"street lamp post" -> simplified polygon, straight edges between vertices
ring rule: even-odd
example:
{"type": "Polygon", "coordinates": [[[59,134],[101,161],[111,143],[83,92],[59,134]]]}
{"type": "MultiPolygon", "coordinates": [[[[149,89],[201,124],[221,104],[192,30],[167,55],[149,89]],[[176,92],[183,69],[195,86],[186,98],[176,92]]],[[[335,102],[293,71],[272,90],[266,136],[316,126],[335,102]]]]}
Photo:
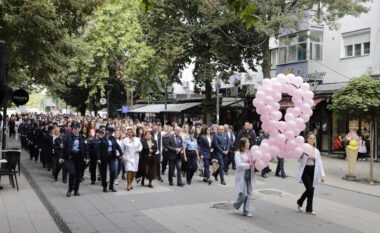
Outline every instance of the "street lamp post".
{"type": "Polygon", "coordinates": [[[130,81],[130,85],[131,97],[130,106],[134,105],[133,104],[133,99],[134,89],[135,91],[134,83],[138,82],[137,81],[132,79],[130,81]]]}
{"type": "MultiPolygon", "coordinates": [[[[216,93],[217,97],[216,110],[216,124],[219,124],[220,112],[219,99],[220,83],[220,75],[219,73],[216,77],[216,93]]],[[[229,66],[225,64],[218,62],[212,62],[207,64],[212,65],[217,65],[221,66],[225,68],[229,68],[229,66]]]]}

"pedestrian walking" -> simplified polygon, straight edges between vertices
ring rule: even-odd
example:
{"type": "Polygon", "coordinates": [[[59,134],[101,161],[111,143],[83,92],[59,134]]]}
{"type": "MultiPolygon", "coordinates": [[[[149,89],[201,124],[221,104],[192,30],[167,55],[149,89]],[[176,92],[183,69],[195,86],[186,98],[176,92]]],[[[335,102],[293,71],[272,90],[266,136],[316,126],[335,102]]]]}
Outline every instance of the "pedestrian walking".
{"type": "Polygon", "coordinates": [[[187,184],[190,185],[192,180],[193,176],[197,169],[197,162],[199,159],[198,149],[198,145],[197,141],[194,137],[194,133],[196,133],[192,130],[190,130],[189,133],[189,138],[185,141],[184,150],[185,151],[184,155],[184,159],[187,163],[187,170],[186,174],[187,184]]]}
{"type": "Polygon", "coordinates": [[[203,181],[208,183],[209,184],[213,183],[212,182],[210,178],[210,173],[211,153],[213,152],[213,148],[212,141],[213,143],[211,132],[211,130],[207,125],[203,125],[205,126],[202,126],[200,136],[198,137],[198,141],[200,157],[203,161],[204,165],[204,173],[203,171],[204,176],[203,181]]]}
{"type": "Polygon", "coordinates": [[[277,165],[276,169],[275,176],[284,178],[286,177],[284,167],[284,158],[282,157],[277,156],[277,165]]]}
{"type": "Polygon", "coordinates": [[[109,168],[109,190],[113,192],[118,191],[114,187],[115,174],[116,174],[115,162],[118,158],[117,157],[117,150],[121,156],[123,153],[113,134],[115,130],[113,126],[106,126],[106,135],[101,138],[99,143],[98,156],[98,162],[100,162],[100,171],[102,182],[103,192],[108,192],[107,187],[107,168],[109,168]]]}
{"type": "Polygon", "coordinates": [[[134,136],[134,133],[132,128],[128,128],[127,131],[127,136],[124,140],[123,138],[123,143],[124,149],[123,147],[124,154],[123,156],[124,166],[127,173],[127,191],[129,191],[133,189],[132,185],[135,175],[138,170],[139,162],[139,153],[140,153],[142,149],[142,145],[140,139],[134,136]]]}
{"type": "Polygon", "coordinates": [[[216,180],[217,180],[218,175],[220,176],[221,182],[222,185],[226,185],[226,183],[224,179],[224,165],[225,167],[224,160],[224,156],[227,156],[229,151],[229,143],[227,138],[225,134],[224,133],[224,125],[223,127],[222,125],[218,127],[218,132],[213,138],[213,143],[215,150],[216,155],[216,159],[218,160],[219,167],[217,171],[213,174],[216,180]]]}
{"type": "Polygon", "coordinates": [[[168,140],[165,140],[164,147],[166,148],[167,152],[167,157],[169,164],[169,173],[168,178],[170,187],[171,186],[173,186],[173,177],[175,169],[177,170],[177,186],[182,187],[185,185],[182,181],[181,176],[181,162],[183,155],[184,150],[183,145],[183,140],[181,136],[180,137],[181,129],[181,128],[177,126],[174,131],[174,135],[169,136],[168,140]]]}
{"type": "Polygon", "coordinates": [[[67,197],[71,197],[72,191],[74,191],[74,196],[80,196],[79,189],[82,167],[84,160],[88,164],[88,157],[87,150],[84,137],[80,133],[80,124],[75,121],[72,125],[73,130],[73,134],[68,134],[64,143],[64,152],[60,159],[60,163],[64,163],[64,165],[69,173],[69,177],[67,197]]]}
{"type": "Polygon", "coordinates": [[[141,166],[142,170],[139,171],[137,177],[142,177],[141,184],[143,187],[144,185],[145,178],[147,178],[149,182],[148,187],[153,188],[152,182],[157,176],[157,170],[156,159],[157,155],[156,153],[158,149],[157,142],[157,141],[153,139],[153,136],[151,131],[146,131],[145,133],[145,137],[141,141],[142,146],[142,150],[140,154],[140,158],[141,166]]]}
{"type": "Polygon", "coordinates": [[[251,206],[251,200],[252,190],[255,186],[256,182],[254,170],[254,164],[255,160],[249,149],[250,147],[250,143],[248,138],[242,137],[239,141],[238,151],[236,151],[235,156],[236,171],[235,176],[235,188],[238,195],[236,202],[233,205],[235,212],[238,213],[241,206],[243,205],[243,215],[248,217],[252,217],[251,206]]]}
{"type": "Polygon", "coordinates": [[[316,138],[314,134],[311,133],[306,136],[306,142],[312,146],[313,146],[314,150],[309,154],[304,153],[300,159],[299,158],[300,163],[297,172],[296,178],[297,182],[303,182],[304,186],[305,186],[306,190],[297,201],[297,208],[299,212],[303,212],[303,203],[307,198],[306,213],[316,215],[313,209],[313,204],[314,190],[319,184],[319,179],[323,184],[324,180],[325,174],[321,157],[319,150],[315,148],[315,144],[316,138]]]}

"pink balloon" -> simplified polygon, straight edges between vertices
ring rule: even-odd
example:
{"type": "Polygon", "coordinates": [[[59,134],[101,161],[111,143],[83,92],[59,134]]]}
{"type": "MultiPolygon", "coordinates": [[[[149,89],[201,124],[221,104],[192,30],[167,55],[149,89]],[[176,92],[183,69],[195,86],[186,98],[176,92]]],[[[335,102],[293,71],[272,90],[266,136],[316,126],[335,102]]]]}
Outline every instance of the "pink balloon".
{"type": "Polygon", "coordinates": [[[255,168],[259,171],[262,171],[267,165],[263,162],[265,161],[260,160],[256,160],[255,164],[255,168]]]}
{"type": "Polygon", "coordinates": [[[299,117],[306,122],[309,121],[310,117],[311,116],[307,114],[303,114],[299,117]]]}
{"type": "Polygon", "coordinates": [[[294,120],[290,120],[292,121],[286,121],[287,127],[289,130],[294,130],[296,127],[297,126],[294,120]]]}
{"type": "Polygon", "coordinates": [[[278,156],[280,154],[280,150],[275,146],[272,146],[272,144],[269,150],[269,154],[270,152],[271,156],[278,156]]]}
{"type": "Polygon", "coordinates": [[[297,118],[301,113],[301,109],[299,107],[295,106],[293,109],[293,113],[297,118]]]}
{"type": "Polygon", "coordinates": [[[295,158],[299,158],[303,153],[303,151],[302,147],[296,147],[294,150],[294,154],[295,158]]]}
{"type": "Polygon", "coordinates": [[[277,142],[280,143],[285,143],[286,139],[286,136],[282,134],[278,134],[276,137],[277,142]]]}
{"type": "Polygon", "coordinates": [[[297,144],[297,146],[302,147],[304,142],[305,142],[305,141],[304,137],[300,136],[297,136],[295,139],[295,140],[297,144]]]}
{"type": "Polygon", "coordinates": [[[271,105],[273,109],[273,110],[278,111],[280,108],[281,107],[279,103],[277,102],[273,102],[271,105]]]}
{"type": "Polygon", "coordinates": [[[279,121],[278,123],[277,121],[276,128],[278,129],[282,132],[286,132],[285,131],[287,128],[287,126],[285,122],[283,121],[279,121]]]}
{"type": "Polygon", "coordinates": [[[288,121],[294,121],[295,120],[295,116],[291,113],[289,112],[290,113],[286,113],[285,116],[285,120],[288,121]]]}
{"type": "Polygon", "coordinates": [[[310,85],[307,83],[302,83],[300,88],[304,90],[309,90],[310,89],[310,85]]]}
{"type": "Polygon", "coordinates": [[[264,103],[267,104],[272,104],[274,101],[271,95],[267,95],[265,98],[264,103]]]}
{"type": "Polygon", "coordinates": [[[294,149],[297,145],[297,141],[296,143],[295,139],[291,139],[287,141],[286,146],[289,150],[290,150],[294,149]]]}
{"type": "Polygon", "coordinates": [[[263,79],[262,84],[263,87],[270,86],[271,84],[271,80],[269,79],[263,79]]]}
{"type": "Polygon", "coordinates": [[[255,98],[265,98],[265,93],[262,91],[257,91],[255,96],[257,97],[255,98]]]}
{"type": "Polygon", "coordinates": [[[295,132],[292,130],[289,129],[285,131],[284,134],[288,140],[290,139],[294,139],[295,135],[295,132]]]}
{"type": "Polygon", "coordinates": [[[313,146],[307,143],[304,143],[302,148],[304,153],[310,155],[314,154],[315,149],[314,148],[313,146]]]}
{"type": "Polygon", "coordinates": [[[305,112],[310,110],[311,108],[311,106],[309,104],[305,103],[303,103],[301,107],[302,112],[305,112]]]}
{"type": "Polygon", "coordinates": [[[276,121],[280,120],[282,117],[282,113],[279,111],[272,111],[270,114],[271,118],[276,121]]]}

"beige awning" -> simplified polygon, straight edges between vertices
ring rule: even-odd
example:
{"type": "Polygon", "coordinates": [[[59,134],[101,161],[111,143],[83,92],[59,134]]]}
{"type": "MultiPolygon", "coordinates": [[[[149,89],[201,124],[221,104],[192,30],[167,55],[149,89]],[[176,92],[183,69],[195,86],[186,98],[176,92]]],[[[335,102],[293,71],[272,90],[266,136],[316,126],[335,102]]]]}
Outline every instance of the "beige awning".
{"type": "Polygon", "coordinates": [[[134,113],[151,113],[170,112],[181,112],[190,108],[197,106],[201,104],[201,102],[192,102],[190,103],[171,104],[167,104],[166,109],[165,108],[165,104],[153,104],[147,105],[137,108],[134,109],[129,112],[134,113]]]}

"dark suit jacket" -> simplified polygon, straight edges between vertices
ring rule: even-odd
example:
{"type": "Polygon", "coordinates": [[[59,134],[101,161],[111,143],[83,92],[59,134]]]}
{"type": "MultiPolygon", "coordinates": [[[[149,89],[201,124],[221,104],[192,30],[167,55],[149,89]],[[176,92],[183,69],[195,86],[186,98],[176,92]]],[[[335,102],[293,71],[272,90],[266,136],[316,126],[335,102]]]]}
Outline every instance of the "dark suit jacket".
{"type": "MultiPolygon", "coordinates": [[[[64,152],[62,156],[63,159],[68,159],[72,158],[72,149],[74,141],[74,137],[72,134],[68,134],[66,137],[66,139],[64,141],[64,148],[63,150],[64,152]]],[[[85,138],[81,135],[79,135],[79,143],[80,157],[81,159],[88,158],[88,155],[87,146],[85,142],[85,138]]]]}
{"type": "Polygon", "coordinates": [[[98,146],[97,154],[98,160],[107,161],[117,158],[116,151],[119,151],[119,155],[123,155],[123,153],[118,143],[117,142],[115,137],[109,137],[109,141],[110,139],[112,143],[112,150],[110,154],[108,152],[108,144],[107,135],[105,135],[105,136],[101,138],[98,146]]]}
{"type": "MultiPolygon", "coordinates": [[[[149,149],[148,144],[146,139],[142,139],[141,141],[143,149],[142,150],[140,154],[140,161],[144,163],[145,162],[146,162],[149,156],[149,149]]],[[[156,140],[152,139],[153,144],[152,147],[152,151],[153,149],[152,155],[155,161],[157,161],[158,154],[157,156],[156,153],[158,148],[156,140]]]]}
{"type": "Polygon", "coordinates": [[[223,151],[229,150],[229,144],[227,140],[222,136],[224,135],[219,135],[219,133],[218,133],[213,136],[214,149],[215,149],[216,156],[224,156],[223,151]]]}
{"type": "Polygon", "coordinates": [[[199,147],[200,155],[204,157],[205,158],[210,159],[211,157],[211,149],[213,146],[213,138],[211,135],[211,148],[206,136],[205,135],[201,135],[198,139],[198,143],[199,147]]]}
{"type": "Polygon", "coordinates": [[[174,160],[181,157],[181,153],[179,153],[177,154],[176,150],[177,148],[182,148],[183,151],[183,140],[181,136],[179,136],[179,147],[177,145],[176,140],[176,136],[174,135],[170,135],[165,141],[165,148],[167,149],[167,153],[166,156],[168,160],[174,160]]]}

